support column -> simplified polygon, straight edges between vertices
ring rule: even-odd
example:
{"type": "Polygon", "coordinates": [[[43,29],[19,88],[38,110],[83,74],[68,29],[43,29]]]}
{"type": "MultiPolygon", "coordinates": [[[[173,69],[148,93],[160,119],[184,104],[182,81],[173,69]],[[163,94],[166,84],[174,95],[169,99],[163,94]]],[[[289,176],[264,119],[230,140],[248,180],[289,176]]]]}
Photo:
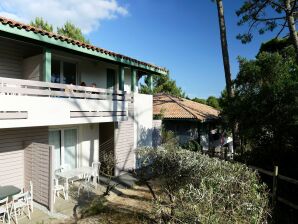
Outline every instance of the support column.
{"type": "Polygon", "coordinates": [[[42,81],[49,82],[51,82],[51,57],[52,59],[51,53],[51,49],[47,48],[44,49],[43,58],[43,70],[42,81]]]}
{"type": "Polygon", "coordinates": [[[151,74],[149,75],[148,76],[148,85],[151,92],[153,92],[153,75],[151,74]]]}
{"type": "Polygon", "coordinates": [[[137,77],[137,72],[133,67],[131,70],[131,91],[134,92],[136,91],[137,81],[136,82],[137,78],[136,75],[137,77]]]}
{"type": "Polygon", "coordinates": [[[124,91],[124,82],[125,78],[124,73],[125,75],[124,68],[123,66],[119,66],[119,72],[118,76],[119,74],[119,80],[118,78],[119,82],[119,89],[120,91],[124,91]]]}

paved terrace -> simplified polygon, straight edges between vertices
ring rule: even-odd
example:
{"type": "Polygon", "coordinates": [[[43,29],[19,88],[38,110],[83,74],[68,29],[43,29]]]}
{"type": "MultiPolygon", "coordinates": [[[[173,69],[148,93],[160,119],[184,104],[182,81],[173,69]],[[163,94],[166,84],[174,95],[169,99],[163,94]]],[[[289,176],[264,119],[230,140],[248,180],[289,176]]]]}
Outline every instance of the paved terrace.
{"type": "MultiPolygon", "coordinates": [[[[90,193],[89,198],[87,192],[83,190],[80,191],[80,196],[78,196],[78,190],[79,182],[74,182],[74,184],[70,185],[69,200],[64,200],[63,196],[59,197],[56,197],[55,210],[55,214],[50,214],[42,209],[35,207],[33,213],[31,213],[31,221],[26,217],[18,219],[19,224],[31,224],[42,223],[47,224],[70,223],[75,223],[81,216],[80,210],[88,208],[91,202],[96,198],[100,199],[104,193],[106,189],[106,185],[109,180],[101,176],[100,179],[100,184],[97,185],[97,189],[93,189],[90,193]]],[[[137,180],[129,174],[125,174],[120,176],[110,183],[112,185],[117,184],[117,186],[112,192],[113,195],[120,195],[122,194],[121,190],[126,189],[132,188],[137,180]]],[[[15,223],[12,220],[11,223],[15,223]]]]}

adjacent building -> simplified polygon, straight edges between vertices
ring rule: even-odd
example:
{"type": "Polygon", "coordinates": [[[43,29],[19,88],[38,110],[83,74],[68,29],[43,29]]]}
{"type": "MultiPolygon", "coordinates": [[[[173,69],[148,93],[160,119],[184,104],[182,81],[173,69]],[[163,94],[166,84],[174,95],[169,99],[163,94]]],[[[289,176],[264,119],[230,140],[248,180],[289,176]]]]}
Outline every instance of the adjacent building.
{"type": "MultiPolygon", "coordinates": [[[[208,149],[211,131],[216,127],[219,121],[219,111],[216,109],[207,105],[195,102],[190,100],[169,95],[169,94],[162,93],[154,95],[153,100],[153,106],[154,126],[156,130],[159,127],[163,126],[165,131],[172,131],[175,135],[181,145],[187,144],[191,140],[195,140],[201,143],[204,149],[208,149]]],[[[154,140],[156,141],[156,134],[154,140]]]]}

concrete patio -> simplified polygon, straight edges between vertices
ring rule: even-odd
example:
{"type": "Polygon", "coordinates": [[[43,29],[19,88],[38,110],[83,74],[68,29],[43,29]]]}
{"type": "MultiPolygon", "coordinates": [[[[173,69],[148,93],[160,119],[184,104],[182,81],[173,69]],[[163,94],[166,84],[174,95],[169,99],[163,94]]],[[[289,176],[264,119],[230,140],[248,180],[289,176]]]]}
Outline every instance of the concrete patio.
{"type": "MultiPolygon", "coordinates": [[[[69,200],[64,200],[63,196],[56,198],[54,210],[55,210],[53,214],[51,214],[38,206],[35,207],[33,213],[31,213],[31,221],[26,217],[19,219],[19,224],[30,224],[43,223],[47,224],[70,223],[75,223],[81,216],[80,210],[86,209],[95,198],[101,198],[105,192],[107,184],[109,180],[101,176],[100,177],[100,184],[98,184],[96,189],[94,188],[90,193],[88,198],[88,193],[84,190],[80,190],[80,194],[78,197],[78,190],[79,182],[74,182],[74,184],[70,186],[69,196],[69,200]]],[[[116,195],[121,194],[122,189],[132,188],[137,180],[129,174],[125,174],[116,178],[110,182],[110,185],[117,185],[115,189],[111,191],[116,195]]],[[[14,221],[10,222],[14,224],[14,221]]]]}

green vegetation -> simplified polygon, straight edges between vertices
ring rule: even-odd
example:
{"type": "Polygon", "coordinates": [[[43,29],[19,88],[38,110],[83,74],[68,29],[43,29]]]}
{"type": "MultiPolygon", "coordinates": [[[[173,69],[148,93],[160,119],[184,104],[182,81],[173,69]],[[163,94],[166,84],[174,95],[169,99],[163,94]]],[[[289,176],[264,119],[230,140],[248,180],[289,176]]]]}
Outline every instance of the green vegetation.
{"type": "MultiPolygon", "coordinates": [[[[63,35],[70,38],[89,44],[90,44],[90,42],[83,34],[80,28],[76,27],[74,24],[69,21],[67,21],[61,28],[57,27],[57,32],[59,35],[63,35]]],[[[38,28],[42,29],[49,32],[53,32],[53,25],[50,24],[41,17],[36,17],[35,20],[31,21],[30,24],[31,25],[38,28]]]]}
{"type": "Polygon", "coordinates": [[[52,25],[45,21],[44,20],[42,17],[36,17],[35,20],[31,21],[30,24],[32,26],[36,27],[40,29],[45,30],[49,32],[53,32],[53,27],[52,25]]]}
{"type": "Polygon", "coordinates": [[[261,35],[271,30],[271,32],[278,29],[276,36],[277,39],[283,33],[287,32],[296,52],[296,61],[298,64],[298,35],[296,31],[296,20],[297,4],[297,0],[245,0],[240,9],[236,13],[240,19],[237,25],[242,25],[247,24],[249,28],[247,32],[238,35],[237,38],[241,40],[243,44],[251,41],[253,37],[253,31],[257,30],[260,35],[261,35]]]}
{"type": "Polygon", "coordinates": [[[208,100],[200,98],[198,98],[196,97],[192,99],[192,101],[207,105],[208,105],[214,108],[219,110],[221,109],[219,101],[219,99],[214,96],[210,96],[206,99],[208,100]]]}
{"type": "Polygon", "coordinates": [[[59,28],[58,26],[57,31],[58,34],[66,36],[75,40],[77,40],[85,43],[90,44],[90,41],[84,37],[80,28],[76,27],[74,24],[69,21],[68,21],[62,26],[64,27],[59,28]]]}
{"type": "Polygon", "coordinates": [[[140,149],[139,154],[143,159],[146,172],[140,171],[140,177],[149,184],[149,178],[144,178],[144,174],[149,173],[151,178],[158,180],[159,188],[152,190],[154,199],[153,206],[154,208],[152,213],[157,223],[266,223],[269,214],[268,197],[266,186],[260,183],[258,176],[254,172],[244,165],[236,163],[232,163],[209,157],[200,153],[182,149],[174,144],[170,144],[156,149],[148,148],[140,149]]]}
{"type": "Polygon", "coordinates": [[[140,92],[146,94],[151,93],[155,94],[160,93],[165,93],[169,94],[173,96],[180,97],[186,97],[186,95],[182,88],[177,86],[176,81],[172,80],[169,75],[162,75],[164,76],[159,75],[155,75],[154,77],[153,75],[153,92],[150,90],[149,85],[149,77],[146,77],[145,80],[145,84],[142,84],[140,90],[140,92]]]}
{"type": "MultiPolygon", "coordinates": [[[[242,151],[248,152],[254,150],[253,155],[258,155],[262,152],[267,155],[262,157],[262,163],[256,158],[249,161],[259,161],[262,167],[268,165],[272,169],[273,164],[280,165],[281,161],[284,168],[290,160],[282,162],[279,158],[285,158],[287,153],[292,156],[295,151],[297,157],[298,140],[297,142],[298,124],[298,67],[295,60],[295,52],[293,46],[289,46],[285,44],[285,40],[274,40],[262,45],[261,50],[257,57],[253,60],[239,59],[240,66],[240,70],[238,75],[234,82],[235,88],[235,96],[230,104],[224,95],[221,100],[221,105],[223,109],[223,116],[227,122],[236,121],[239,125],[239,132],[241,139],[241,145],[242,151]]],[[[246,154],[246,158],[242,159],[247,161],[251,157],[246,154]]],[[[298,166],[294,163],[292,163],[292,169],[298,166]]],[[[290,170],[286,173],[292,172],[290,170]]]]}
{"type": "Polygon", "coordinates": [[[194,97],[196,98],[191,99],[192,101],[203,104],[207,104],[206,99],[200,98],[194,97]]]}

